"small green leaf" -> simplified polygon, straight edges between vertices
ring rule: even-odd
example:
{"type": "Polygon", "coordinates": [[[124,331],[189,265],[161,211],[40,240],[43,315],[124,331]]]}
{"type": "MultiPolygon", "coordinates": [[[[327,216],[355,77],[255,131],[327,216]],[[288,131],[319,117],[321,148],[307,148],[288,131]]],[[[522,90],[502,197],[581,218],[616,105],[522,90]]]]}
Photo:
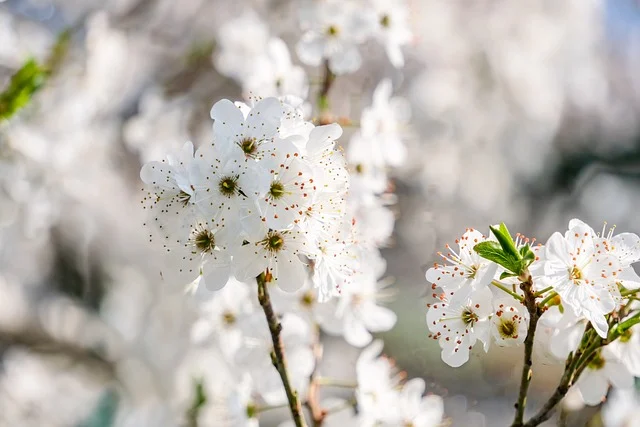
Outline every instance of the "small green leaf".
{"type": "Polygon", "coordinates": [[[511,277],[515,277],[516,275],[517,274],[513,273],[505,271],[506,272],[501,273],[500,278],[500,280],[511,277]]]}
{"type": "Polygon", "coordinates": [[[515,275],[519,274],[518,270],[519,268],[520,260],[506,253],[502,248],[498,242],[492,241],[485,241],[474,246],[474,250],[482,257],[488,260],[496,263],[515,275]]]}
{"type": "Polygon", "coordinates": [[[505,224],[501,223],[498,228],[491,226],[490,229],[493,233],[500,244],[503,250],[512,257],[520,260],[521,256],[517,249],[513,240],[505,224]]]}

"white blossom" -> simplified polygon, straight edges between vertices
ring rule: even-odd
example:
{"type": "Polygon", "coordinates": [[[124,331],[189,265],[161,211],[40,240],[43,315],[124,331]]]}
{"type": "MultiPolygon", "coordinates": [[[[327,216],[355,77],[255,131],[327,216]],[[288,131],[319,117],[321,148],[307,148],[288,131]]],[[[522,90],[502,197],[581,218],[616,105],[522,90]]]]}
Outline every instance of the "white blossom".
{"type": "Polygon", "coordinates": [[[305,2],[302,12],[302,27],[306,30],[296,46],[296,50],[300,60],[306,64],[314,66],[320,65],[323,59],[327,59],[331,71],[336,74],[344,74],[354,72],[359,68],[363,60],[357,46],[369,36],[371,29],[371,24],[368,16],[363,16],[362,11],[351,3],[334,0],[319,2],[305,2]]]}
{"type": "Polygon", "coordinates": [[[582,224],[572,224],[571,228],[563,235],[557,232],[550,237],[545,246],[544,269],[545,276],[544,281],[551,286],[560,296],[563,302],[578,315],[583,315],[591,322],[599,335],[606,337],[608,326],[605,315],[611,312],[616,305],[609,289],[609,283],[615,281],[615,277],[620,271],[619,265],[616,259],[606,253],[599,252],[590,229],[582,224]]]}
{"type": "Polygon", "coordinates": [[[578,379],[575,385],[587,405],[596,405],[602,403],[611,385],[620,389],[629,389],[633,387],[634,382],[633,377],[619,360],[606,347],[598,352],[578,379]]]}
{"type": "Polygon", "coordinates": [[[485,351],[487,351],[490,344],[491,324],[490,318],[493,313],[492,298],[491,292],[487,287],[471,293],[465,300],[455,301],[449,301],[446,296],[441,296],[439,302],[431,305],[426,315],[427,325],[431,333],[430,337],[438,341],[442,349],[442,357],[443,361],[453,367],[458,367],[465,363],[469,360],[469,352],[478,340],[483,342],[485,351]]]}

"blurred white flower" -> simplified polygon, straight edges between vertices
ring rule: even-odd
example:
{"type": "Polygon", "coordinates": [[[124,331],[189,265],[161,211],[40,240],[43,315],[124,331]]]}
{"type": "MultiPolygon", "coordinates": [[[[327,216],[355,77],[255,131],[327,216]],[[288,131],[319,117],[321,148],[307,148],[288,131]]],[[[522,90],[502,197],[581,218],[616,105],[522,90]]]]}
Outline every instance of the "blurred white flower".
{"type": "Polygon", "coordinates": [[[289,51],[284,41],[280,38],[272,37],[266,46],[265,57],[262,61],[264,65],[260,67],[253,66],[246,79],[243,83],[244,92],[250,95],[263,97],[288,95],[306,98],[309,88],[307,76],[303,68],[292,64],[289,51]]]}
{"type": "Polygon", "coordinates": [[[337,322],[341,323],[341,333],[349,344],[358,347],[362,347],[370,343],[372,339],[371,333],[388,331],[396,324],[397,316],[393,311],[381,305],[379,301],[384,299],[386,293],[384,289],[390,283],[378,280],[384,269],[384,265],[378,255],[370,257],[365,250],[360,249],[358,257],[360,263],[350,280],[343,283],[335,314],[337,318],[337,322]]]}
{"type": "MultiPolygon", "coordinates": [[[[274,368],[270,354],[273,347],[271,336],[261,312],[240,322],[243,332],[243,344],[239,349],[234,358],[234,363],[243,370],[251,374],[255,389],[268,405],[278,405],[286,402],[287,398],[278,373],[274,368]]],[[[309,323],[299,316],[292,313],[284,313],[281,319],[282,328],[281,337],[286,353],[290,378],[293,385],[303,399],[305,395],[309,377],[315,366],[315,359],[311,348],[312,340],[312,331],[309,323]]]]}
{"type": "Polygon", "coordinates": [[[378,421],[393,418],[399,396],[396,389],[401,381],[390,359],[380,356],[384,343],[380,340],[376,340],[363,350],[358,359],[356,365],[357,386],[356,397],[362,425],[374,425],[378,421]]]}
{"type": "Polygon", "coordinates": [[[258,70],[269,68],[269,61],[265,54],[267,51],[270,38],[268,28],[264,21],[252,10],[246,10],[242,15],[225,23],[220,28],[217,34],[217,43],[213,59],[216,69],[222,74],[243,83],[258,70]]]}
{"type": "Polygon", "coordinates": [[[602,409],[602,416],[605,427],[632,427],[640,415],[640,397],[637,391],[630,389],[614,389],[602,409]]]}
{"type": "Polygon", "coordinates": [[[556,361],[563,361],[567,358],[569,354],[577,349],[579,345],[587,323],[585,318],[576,316],[573,310],[561,310],[558,305],[553,305],[546,310],[540,318],[539,323],[538,330],[544,329],[548,329],[548,340],[544,344],[538,339],[538,344],[545,346],[544,351],[549,353],[556,361]]]}
{"type": "Polygon", "coordinates": [[[410,115],[410,107],[405,99],[397,97],[392,98],[392,84],[390,79],[384,79],[379,83],[374,92],[372,105],[363,110],[360,122],[360,130],[355,133],[350,142],[346,156],[351,164],[361,164],[367,167],[383,168],[388,166],[397,167],[404,165],[407,155],[407,149],[403,141],[407,133],[406,129],[410,115]]]}
{"type": "MultiPolygon", "coordinates": [[[[224,288],[217,292],[204,294],[204,299],[199,304],[200,317],[192,327],[192,338],[197,342],[213,339],[218,343],[221,351],[231,360],[242,344],[243,335],[241,325],[242,319],[253,314],[257,309],[254,296],[247,284],[236,280],[232,277],[224,288]]],[[[202,295],[202,291],[196,293],[202,295]]]]}
{"type": "Polygon", "coordinates": [[[575,386],[580,393],[586,405],[597,405],[603,402],[611,386],[621,389],[631,389],[634,384],[634,378],[624,366],[606,346],[602,350],[598,351],[576,382],[575,386]]]}
{"type": "Polygon", "coordinates": [[[420,378],[415,378],[406,382],[402,387],[395,406],[397,413],[392,416],[393,422],[387,420],[383,424],[390,427],[399,425],[421,427],[436,427],[441,425],[444,411],[442,398],[436,395],[424,396],[425,386],[424,380],[420,378]]]}
{"type": "Polygon", "coordinates": [[[301,11],[301,23],[304,33],[296,46],[296,51],[301,61],[308,65],[317,66],[321,64],[323,59],[328,60],[329,67],[332,72],[339,75],[353,72],[359,69],[363,60],[357,46],[369,36],[372,29],[369,17],[365,10],[359,8],[352,3],[344,1],[330,0],[321,2],[305,2],[301,11]]]}
{"type": "Polygon", "coordinates": [[[373,32],[373,37],[383,45],[391,63],[397,68],[403,67],[405,62],[401,47],[409,43],[413,36],[410,28],[409,15],[409,10],[405,0],[369,0],[374,11],[374,18],[377,24],[373,32]]]}
{"type": "Polygon", "coordinates": [[[627,330],[616,340],[607,346],[607,347],[624,365],[631,375],[638,377],[640,377],[640,325],[636,325],[627,330]]]}

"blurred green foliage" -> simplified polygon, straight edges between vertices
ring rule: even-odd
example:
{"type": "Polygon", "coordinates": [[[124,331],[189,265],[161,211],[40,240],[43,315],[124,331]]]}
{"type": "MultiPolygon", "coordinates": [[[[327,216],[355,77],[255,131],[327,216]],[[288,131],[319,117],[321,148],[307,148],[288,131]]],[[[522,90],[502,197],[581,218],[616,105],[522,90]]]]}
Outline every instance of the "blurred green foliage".
{"type": "Polygon", "coordinates": [[[195,391],[193,400],[190,408],[187,413],[187,425],[190,427],[198,427],[198,418],[200,411],[207,401],[206,392],[205,394],[204,384],[202,380],[194,380],[194,387],[195,391]]]}
{"type": "Polygon", "coordinates": [[[8,86],[0,95],[0,120],[7,120],[23,107],[27,105],[34,93],[43,85],[46,75],[46,70],[33,59],[29,59],[11,78],[8,86]]]}
{"type": "Polygon", "coordinates": [[[71,38],[71,30],[65,30],[59,34],[45,63],[40,65],[33,57],[29,59],[12,76],[7,87],[0,94],[0,121],[7,120],[29,103],[33,96],[43,85],[46,79],[58,70],[68,50],[71,38]]]}

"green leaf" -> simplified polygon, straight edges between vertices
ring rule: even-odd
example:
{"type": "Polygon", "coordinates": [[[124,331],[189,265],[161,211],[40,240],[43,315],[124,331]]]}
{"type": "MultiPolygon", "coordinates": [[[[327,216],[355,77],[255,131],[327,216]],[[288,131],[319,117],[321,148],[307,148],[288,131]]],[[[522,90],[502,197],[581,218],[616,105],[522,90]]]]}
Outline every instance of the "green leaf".
{"type": "Polygon", "coordinates": [[[502,280],[506,278],[518,276],[514,273],[513,273],[505,271],[506,272],[501,273],[499,279],[502,280]]]}
{"type": "Polygon", "coordinates": [[[505,252],[498,242],[492,241],[485,241],[474,246],[474,250],[482,257],[488,260],[496,263],[515,275],[519,275],[520,260],[505,252]]]}
{"type": "Polygon", "coordinates": [[[11,78],[8,86],[0,95],[0,120],[4,120],[8,119],[27,104],[33,95],[42,85],[46,76],[46,70],[42,67],[33,59],[29,59],[11,78]]]}
{"type": "Polygon", "coordinates": [[[500,244],[503,250],[512,257],[520,260],[521,256],[517,249],[513,240],[505,224],[501,223],[498,228],[491,226],[490,227],[491,230],[500,244]]]}

